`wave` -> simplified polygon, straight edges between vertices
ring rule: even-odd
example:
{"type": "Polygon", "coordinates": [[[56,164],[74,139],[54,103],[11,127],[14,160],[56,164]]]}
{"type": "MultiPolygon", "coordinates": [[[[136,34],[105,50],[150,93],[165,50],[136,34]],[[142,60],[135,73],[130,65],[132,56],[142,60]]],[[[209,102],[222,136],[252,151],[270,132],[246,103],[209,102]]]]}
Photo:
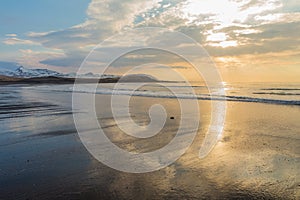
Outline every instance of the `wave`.
{"type": "MultiPolygon", "coordinates": [[[[135,91],[123,89],[119,90],[114,90],[105,88],[101,88],[96,91],[96,94],[115,95],[125,95],[146,97],[159,98],[168,98],[189,99],[207,100],[222,101],[230,101],[243,102],[264,103],[268,104],[287,105],[291,105],[300,106],[300,101],[298,100],[281,100],[277,99],[259,98],[244,96],[221,95],[199,94],[194,94],[196,95],[186,93],[176,94],[176,95],[169,92],[168,93],[162,92],[153,91],[145,90],[139,90],[135,91]]],[[[72,91],[72,89],[68,91],[70,92],[87,93],[91,93],[90,91],[86,90],[82,90],[72,91]]]]}
{"type": "Polygon", "coordinates": [[[227,101],[232,101],[247,102],[264,103],[270,104],[287,105],[295,105],[299,106],[300,105],[300,101],[296,100],[284,100],[272,99],[262,98],[258,98],[243,96],[225,96],[227,101]]]}
{"type": "Polygon", "coordinates": [[[268,90],[273,91],[271,90],[276,91],[300,91],[300,88],[264,88],[260,90],[268,90]]]}
{"type": "Polygon", "coordinates": [[[292,96],[299,96],[300,94],[300,93],[293,93],[279,92],[255,92],[252,94],[259,94],[274,95],[280,95],[285,96],[283,95],[292,96]]]}
{"type": "MultiPolygon", "coordinates": [[[[184,91],[177,91],[176,95],[169,91],[158,91],[152,87],[152,90],[146,89],[142,89],[134,91],[131,89],[121,88],[117,89],[107,88],[97,88],[96,94],[113,95],[139,96],[143,97],[162,98],[167,98],[190,99],[207,100],[220,101],[225,101],[244,102],[263,103],[268,104],[285,105],[289,105],[300,106],[300,100],[288,99],[278,99],[262,97],[253,97],[246,95],[218,95],[198,92],[198,93],[194,95],[190,93],[184,93],[184,91]]],[[[66,92],[87,93],[91,93],[95,92],[93,91],[88,87],[81,87],[75,91],[73,91],[73,87],[52,87],[43,86],[39,87],[35,87],[29,88],[35,90],[43,90],[59,92],[66,92]]],[[[287,94],[283,96],[290,97],[292,95],[287,94]]],[[[263,93],[263,92],[260,93],[263,95],[268,92],[263,93]]],[[[180,90],[180,86],[178,89],[180,90]]],[[[254,94],[256,93],[251,93],[254,94]]]]}

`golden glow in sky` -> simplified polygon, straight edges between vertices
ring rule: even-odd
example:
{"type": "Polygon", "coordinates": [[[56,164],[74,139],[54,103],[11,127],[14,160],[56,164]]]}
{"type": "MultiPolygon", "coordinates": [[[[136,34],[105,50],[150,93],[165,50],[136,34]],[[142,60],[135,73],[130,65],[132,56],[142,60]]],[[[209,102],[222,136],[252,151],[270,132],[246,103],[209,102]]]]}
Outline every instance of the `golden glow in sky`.
{"type": "MultiPolygon", "coordinates": [[[[29,68],[47,68],[65,72],[75,72],[93,47],[109,37],[126,29],[151,26],[165,28],[181,32],[192,38],[205,48],[218,67],[225,81],[299,81],[300,71],[300,38],[299,34],[300,26],[300,0],[268,0],[264,1],[256,0],[180,0],[176,1],[158,0],[141,0],[121,1],[109,0],[105,1],[91,0],[85,12],[86,19],[70,26],[56,28],[52,27],[48,30],[32,29],[21,32],[6,32],[2,37],[0,61],[7,61],[14,62],[29,68]]],[[[140,62],[140,58],[132,57],[130,62],[111,70],[116,72],[126,68],[129,64],[134,65],[140,62]]],[[[161,62],[178,67],[178,61],[166,60],[163,56],[161,62]]],[[[168,75],[158,69],[156,73],[164,79],[168,79],[168,75]]],[[[108,56],[110,52],[122,47],[113,46],[105,51],[108,56]]],[[[133,36],[124,40],[133,42],[140,39],[133,36]]],[[[189,71],[188,67],[182,66],[181,71],[189,71]]],[[[52,20],[57,20],[54,15],[52,20]]],[[[144,55],[146,60],[148,55],[144,55]]]]}

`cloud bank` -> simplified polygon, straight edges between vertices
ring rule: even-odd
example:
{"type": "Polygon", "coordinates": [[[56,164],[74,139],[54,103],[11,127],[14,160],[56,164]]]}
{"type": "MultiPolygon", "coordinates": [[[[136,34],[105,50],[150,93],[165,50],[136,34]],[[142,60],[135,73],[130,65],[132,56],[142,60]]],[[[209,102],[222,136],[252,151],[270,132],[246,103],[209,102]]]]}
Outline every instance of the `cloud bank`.
{"type": "MultiPolygon", "coordinates": [[[[48,56],[38,56],[41,52],[35,52],[36,58],[40,64],[73,69],[77,68],[91,49],[99,43],[114,34],[129,28],[145,27],[150,26],[167,28],[185,33],[204,46],[220,67],[236,68],[247,65],[251,66],[250,60],[254,58],[262,62],[265,58],[269,59],[271,54],[283,57],[279,63],[283,64],[287,57],[294,59],[295,63],[289,63],[289,66],[299,65],[300,41],[299,33],[300,27],[300,2],[296,0],[203,0],[152,0],[126,0],[122,1],[116,0],[92,0],[86,12],[87,18],[85,22],[62,30],[55,30],[43,33],[37,32],[30,32],[23,38],[19,38],[14,34],[9,34],[3,43],[7,45],[23,45],[27,47],[31,45],[40,45],[47,50],[48,56]]],[[[120,46],[115,46],[106,50],[107,54],[120,46]]],[[[134,57],[132,61],[127,63],[134,63],[134,57]]],[[[134,37],[126,40],[134,40],[134,37]]]]}

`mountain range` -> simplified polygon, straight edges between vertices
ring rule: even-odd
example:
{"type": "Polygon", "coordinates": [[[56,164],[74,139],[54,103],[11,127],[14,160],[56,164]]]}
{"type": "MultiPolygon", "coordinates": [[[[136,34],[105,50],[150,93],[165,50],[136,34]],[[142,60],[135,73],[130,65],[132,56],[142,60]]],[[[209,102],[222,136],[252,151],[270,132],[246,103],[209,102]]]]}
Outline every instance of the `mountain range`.
{"type": "Polygon", "coordinates": [[[102,83],[130,82],[157,82],[158,80],[154,77],[144,74],[132,74],[123,76],[109,75],[104,74],[104,75],[89,73],[78,75],[76,73],[72,73],[66,74],[51,70],[45,69],[30,69],[20,66],[14,70],[10,70],[8,69],[0,71],[0,85],[15,84],[73,84],[76,80],[82,83],[95,83],[95,81],[102,83]]]}
{"type": "MultiPolygon", "coordinates": [[[[29,69],[22,66],[19,66],[17,69],[13,70],[6,69],[2,70],[0,70],[0,75],[18,78],[28,78],[47,77],[57,77],[70,78],[74,78],[76,77],[76,73],[62,73],[55,71],[47,69],[29,69]]],[[[110,75],[103,75],[95,74],[91,72],[89,72],[89,73],[77,75],[77,77],[82,78],[117,78],[120,76],[110,75]]]]}

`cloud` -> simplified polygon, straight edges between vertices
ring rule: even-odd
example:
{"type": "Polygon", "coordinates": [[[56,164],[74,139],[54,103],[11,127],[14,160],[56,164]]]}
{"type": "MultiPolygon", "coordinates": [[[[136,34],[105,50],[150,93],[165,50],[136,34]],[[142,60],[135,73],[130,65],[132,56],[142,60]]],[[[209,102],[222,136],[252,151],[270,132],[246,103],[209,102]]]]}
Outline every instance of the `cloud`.
{"type": "Polygon", "coordinates": [[[17,37],[17,34],[7,34],[4,36],[11,37],[17,37]]]}
{"type": "MultiPolygon", "coordinates": [[[[85,22],[62,30],[54,30],[47,32],[30,32],[25,39],[20,39],[15,35],[8,36],[3,42],[8,45],[18,44],[29,45],[41,44],[44,48],[63,51],[61,55],[43,54],[35,55],[35,60],[39,60],[39,64],[67,67],[79,67],[84,58],[94,46],[113,35],[129,28],[153,26],[166,28],[182,32],[191,37],[206,48],[210,55],[214,57],[223,57],[242,56],[251,54],[260,55],[271,53],[278,53],[288,51],[300,52],[299,47],[300,37],[298,33],[300,29],[300,4],[298,0],[203,0],[156,0],[152,1],[144,0],[107,0],[103,1],[97,0],[92,0],[87,9],[87,18],[85,22]]],[[[149,36],[138,38],[134,36],[123,38],[122,44],[112,43],[101,51],[99,62],[104,62],[110,58],[110,53],[119,50],[128,44],[141,41],[163,43],[179,47],[182,51],[186,49],[192,52],[192,48],[180,41],[173,40],[166,35],[160,38],[149,32],[149,36]]],[[[132,55],[123,59],[120,65],[128,66],[149,61],[175,62],[171,59],[166,59],[165,55],[157,55],[153,57],[142,53],[138,55],[132,55]]],[[[237,62],[232,62],[237,66],[237,62]]]]}
{"type": "Polygon", "coordinates": [[[21,55],[16,61],[26,67],[31,68],[50,68],[57,71],[63,71],[65,70],[61,70],[59,66],[58,68],[57,66],[45,63],[41,63],[41,60],[45,60],[49,58],[55,59],[59,59],[64,57],[64,53],[63,52],[50,50],[44,49],[40,50],[24,49],[19,49],[19,51],[21,54],[21,55]]]}
{"type": "Polygon", "coordinates": [[[197,1],[189,0],[180,3],[163,13],[157,17],[143,23],[146,25],[156,25],[167,27],[171,27],[176,30],[184,32],[206,47],[211,55],[215,56],[219,55],[223,55],[259,53],[287,50],[288,49],[296,49],[299,40],[299,36],[296,30],[299,29],[298,25],[300,12],[291,12],[286,5],[297,5],[300,10],[300,4],[290,0],[285,1],[275,0],[266,1],[254,0],[249,1],[247,0],[223,0],[197,1]],[[269,41],[270,37],[272,37],[272,41],[269,41]]]}
{"type": "Polygon", "coordinates": [[[38,43],[33,41],[29,40],[20,39],[15,37],[10,37],[12,38],[7,38],[3,40],[3,43],[7,45],[39,45],[38,43]]]}
{"type": "Polygon", "coordinates": [[[187,66],[169,66],[157,65],[159,66],[155,66],[152,68],[165,69],[169,69],[169,67],[171,67],[173,69],[188,69],[188,67],[187,66]]]}
{"type": "Polygon", "coordinates": [[[39,33],[32,32],[27,35],[30,40],[40,43],[46,48],[61,49],[66,53],[66,57],[55,60],[51,58],[41,61],[43,63],[54,63],[60,66],[73,65],[77,67],[79,66],[82,60],[77,58],[78,53],[87,55],[89,50],[95,45],[126,27],[133,27],[134,25],[135,17],[140,14],[159,5],[157,0],[152,1],[144,0],[131,0],[127,1],[109,0],[105,1],[93,0],[90,4],[87,11],[87,19],[84,23],[68,28],[64,30],[39,33]],[[65,63],[70,60],[69,64],[65,63]],[[73,51],[76,49],[77,52],[73,51]]]}
{"type": "Polygon", "coordinates": [[[292,50],[299,51],[300,38],[297,30],[300,30],[300,20],[299,22],[287,23],[266,24],[254,27],[256,28],[250,30],[238,27],[228,28],[221,30],[228,36],[229,40],[238,41],[239,45],[225,49],[221,47],[209,47],[215,45],[206,46],[211,55],[216,56],[237,55],[259,53],[278,52],[288,50],[292,50]]]}
{"type": "Polygon", "coordinates": [[[77,52],[77,51],[75,52],[69,52],[70,55],[66,54],[55,57],[51,57],[44,60],[41,60],[40,63],[42,64],[55,66],[66,67],[71,67],[78,66],[78,64],[82,63],[85,57],[86,57],[86,53],[77,52]]]}
{"type": "Polygon", "coordinates": [[[130,27],[134,26],[135,17],[141,13],[146,12],[147,10],[157,6],[158,2],[159,1],[136,0],[123,1],[121,2],[117,0],[106,0],[108,1],[93,0],[90,4],[87,11],[87,15],[88,19],[84,23],[68,28],[64,30],[56,31],[51,31],[47,33],[36,33],[32,32],[27,35],[33,40],[40,42],[47,47],[52,48],[61,48],[67,50],[71,47],[82,47],[88,45],[95,45],[113,34],[114,34],[121,30],[125,27],[130,27]]]}

